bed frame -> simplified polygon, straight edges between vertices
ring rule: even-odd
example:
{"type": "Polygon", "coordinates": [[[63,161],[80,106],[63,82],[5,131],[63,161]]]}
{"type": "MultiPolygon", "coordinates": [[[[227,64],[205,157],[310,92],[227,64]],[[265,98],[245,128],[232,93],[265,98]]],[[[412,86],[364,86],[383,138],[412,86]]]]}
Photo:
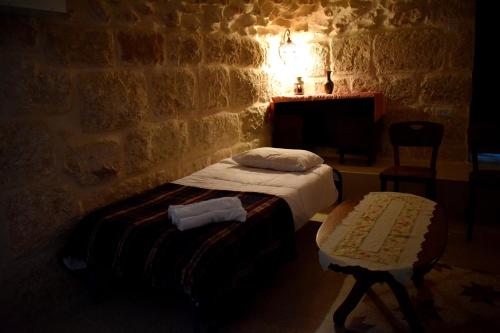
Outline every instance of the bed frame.
{"type": "MultiPolygon", "coordinates": [[[[101,295],[118,281],[125,286],[140,285],[183,295],[190,300],[194,311],[195,332],[214,325],[219,307],[263,277],[272,274],[285,262],[295,258],[295,233],[292,213],[285,200],[269,194],[202,189],[170,183],[166,183],[150,190],[103,207],[88,214],[83,218],[64,252],[65,258],[75,258],[86,263],[87,267],[80,271],[96,295],[101,295]],[[171,204],[180,204],[225,196],[238,196],[249,215],[245,223],[225,222],[209,225],[183,232],[178,231],[168,220],[166,207],[171,204]],[[176,269],[165,268],[165,263],[169,263],[176,269]]],[[[333,177],[339,193],[338,201],[342,201],[342,175],[334,169],[333,177]]]]}

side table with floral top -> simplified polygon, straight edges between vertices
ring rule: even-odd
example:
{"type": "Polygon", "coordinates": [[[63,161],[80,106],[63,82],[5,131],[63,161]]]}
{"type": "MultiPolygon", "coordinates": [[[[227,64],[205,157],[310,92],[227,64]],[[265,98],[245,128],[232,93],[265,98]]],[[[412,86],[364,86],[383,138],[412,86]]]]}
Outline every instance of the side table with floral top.
{"type": "Polygon", "coordinates": [[[391,192],[371,192],[358,203],[346,201],[334,209],[318,231],[316,241],[319,248],[319,260],[324,269],[353,275],[356,281],[348,296],[334,313],[333,320],[336,327],[344,327],[345,320],[374,282],[385,282],[391,288],[410,327],[413,332],[422,332],[423,328],[416,315],[405,287],[412,279],[418,288],[423,281],[423,277],[433,266],[444,252],[447,240],[447,223],[440,207],[434,201],[411,194],[391,192]]]}

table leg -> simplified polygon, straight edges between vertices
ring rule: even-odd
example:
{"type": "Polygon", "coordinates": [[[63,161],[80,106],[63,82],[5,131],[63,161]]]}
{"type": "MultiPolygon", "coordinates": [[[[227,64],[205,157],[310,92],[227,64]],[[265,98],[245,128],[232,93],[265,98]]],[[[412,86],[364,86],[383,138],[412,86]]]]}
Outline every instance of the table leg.
{"type": "Polygon", "coordinates": [[[361,299],[374,282],[368,279],[358,278],[355,284],[350,292],[346,298],[343,302],[338,308],[333,315],[333,319],[335,326],[343,327],[346,319],[350,312],[354,309],[361,299]]]}
{"type": "Polygon", "coordinates": [[[412,332],[423,332],[424,330],[423,326],[419,321],[417,317],[408,294],[406,288],[400,283],[391,277],[387,282],[396,297],[404,316],[408,323],[412,332]]]}

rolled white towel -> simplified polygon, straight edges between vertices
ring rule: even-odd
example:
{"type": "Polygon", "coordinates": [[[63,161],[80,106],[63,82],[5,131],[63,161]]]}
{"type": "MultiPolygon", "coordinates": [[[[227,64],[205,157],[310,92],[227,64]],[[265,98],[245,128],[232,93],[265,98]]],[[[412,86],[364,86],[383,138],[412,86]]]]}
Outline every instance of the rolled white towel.
{"type": "Polygon", "coordinates": [[[187,217],[182,218],[173,223],[178,229],[182,231],[202,226],[206,224],[218,222],[230,221],[234,221],[245,222],[247,213],[243,208],[233,208],[229,209],[214,210],[197,215],[193,216],[187,217]]]}
{"type": "Polygon", "coordinates": [[[224,197],[220,198],[216,198],[185,205],[170,205],[168,209],[168,215],[174,224],[180,219],[183,218],[195,216],[208,212],[216,210],[232,209],[243,208],[241,201],[238,197],[224,197]]]}

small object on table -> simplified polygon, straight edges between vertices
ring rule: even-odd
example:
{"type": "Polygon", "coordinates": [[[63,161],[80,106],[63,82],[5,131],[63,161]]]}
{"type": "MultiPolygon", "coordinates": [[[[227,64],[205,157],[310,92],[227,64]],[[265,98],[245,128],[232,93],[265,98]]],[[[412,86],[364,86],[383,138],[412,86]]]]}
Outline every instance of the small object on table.
{"type": "Polygon", "coordinates": [[[324,90],[326,94],[332,94],[334,88],[334,84],[332,80],[331,79],[331,75],[332,71],[328,70],[326,70],[326,77],[327,81],[324,84],[324,90]]]}
{"type": "Polygon", "coordinates": [[[420,332],[424,329],[416,316],[405,286],[412,279],[418,288],[421,284],[424,276],[438,260],[444,251],[447,239],[447,225],[440,207],[430,200],[410,194],[390,192],[372,192],[365,196],[363,200],[357,204],[347,200],[333,210],[318,231],[316,241],[319,247],[319,257],[322,268],[353,275],[356,280],[355,284],[347,297],[335,312],[333,318],[335,326],[343,327],[347,317],[374,282],[386,282],[396,297],[407,322],[413,332],[420,332]]]}
{"type": "Polygon", "coordinates": [[[297,95],[304,95],[304,83],[302,79],[302,77],[297,77],[297,81],[294,84],[294,94],[297,95]]]}

